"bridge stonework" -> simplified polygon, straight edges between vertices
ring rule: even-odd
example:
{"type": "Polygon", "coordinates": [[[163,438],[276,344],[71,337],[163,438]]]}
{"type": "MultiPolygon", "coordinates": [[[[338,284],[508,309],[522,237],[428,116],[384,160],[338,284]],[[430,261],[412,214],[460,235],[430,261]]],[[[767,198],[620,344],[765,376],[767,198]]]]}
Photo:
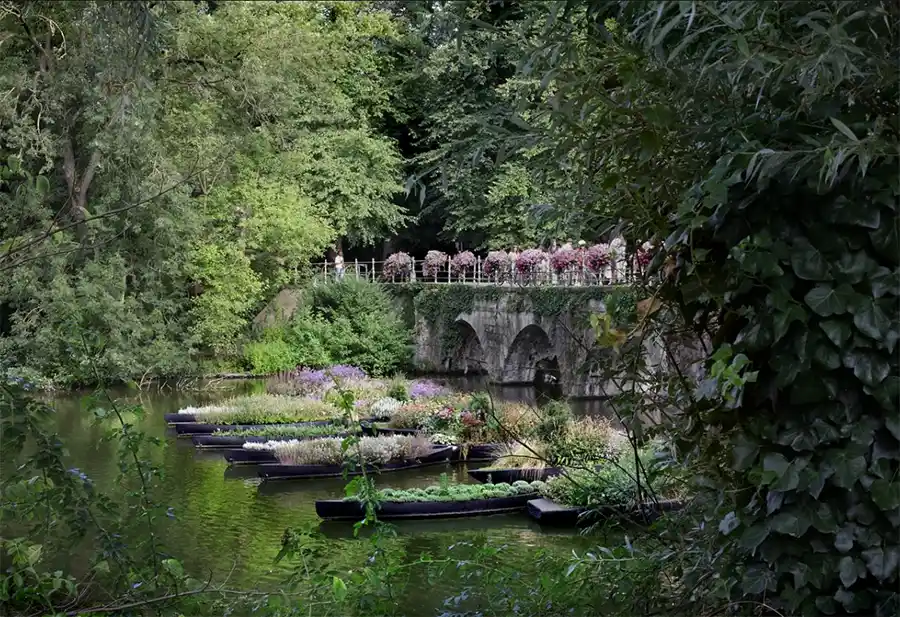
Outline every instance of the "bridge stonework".
{"type": "Polygon", "coordinates": [[[592,373],[589,359],[595,346],[596,337],[586,318],[586,314],[606,311],[602,300],[587,300],[586,305],[552,315],[541,315],[527,298],[513,292],[497,294],[497,298],[473,300],[471,308],[439,322],[431,320],[417,309],[415,315],[415,365],[420,370],[434,372],[485,372],[493,382],[503,384],[531,384],[548,374],[558,380],[564,395],[579,397],[604,395],[604,388],[592,373]]]}

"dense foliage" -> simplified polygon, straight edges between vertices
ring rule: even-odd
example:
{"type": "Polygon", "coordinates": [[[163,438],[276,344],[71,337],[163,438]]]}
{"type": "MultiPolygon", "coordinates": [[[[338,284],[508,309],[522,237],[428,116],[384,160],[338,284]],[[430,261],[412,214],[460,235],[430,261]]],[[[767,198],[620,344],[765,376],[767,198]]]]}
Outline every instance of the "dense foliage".
{"type": "Polygon", "coordinates": [[[245,443],[243,449],[271,451],[280,463],[292,465],[342,465],[346,463],[358,466],[361,461],[368,465],[380,465],[399,462],[410,462],[429,454],[434,446],[429,440],[419,437],[398,435],[400,436],[364,437],[357,439],[354,449],[347,449],[342,438],[326,438],[306,440],[274,441],[263,443],[245,443]]]}
{"type": "Polygon", "coordinates": [[[272,424],[332,418],[338,416],[338,409],[334,405],[322,400],[263,394],[257,394],[227,399],[218,404],[200,407],[190,407],[179,410],[179,414],[190,414],[195,416],[195,420],[199,422],[226,424],[272,424]]]}
{"type": "Polygon", "coordinates": [[[412,357],[410,329],[405,325],[391,297],[378,285],[354,279],[303,288],[302,297],[296,311],[287,323],[267,328],[259,337],[258,341],[245,347],[245,357],[251,371],[258,374],[269,374],[282,370],[290,370],[297,366],[321,367],[336,364],[353,364],[374,375],[390,375],[408,368],[412,357]]]}
{"type": "Polygon", "coordinates": [[[234,355],[254,311],[334,241],[369,244],[407,221],[393,198],[402,187],[401,158],[396,143],[378,130],[395,111],[389,92],[402,26],[389,12],[367,3],[96,2],[1,2],[0,35],[4,43],[0,82],[5,93],[0,110],[0,368],[31,369],[67,385],[94,381],[90,366],[115,379],[194,373],[198,359],[215,354],[211,367],[234,355]]]}

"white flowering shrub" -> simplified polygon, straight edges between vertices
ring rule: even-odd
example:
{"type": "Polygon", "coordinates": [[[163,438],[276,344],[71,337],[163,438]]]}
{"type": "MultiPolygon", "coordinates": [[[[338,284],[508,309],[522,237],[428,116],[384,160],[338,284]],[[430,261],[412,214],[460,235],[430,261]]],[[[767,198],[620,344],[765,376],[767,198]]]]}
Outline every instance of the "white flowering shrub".
{"type": "Polygon", "coordinates": [[[391,417],[394,413],[403,404],[399,400],[389,397],[384,397],[372,403],[369,409],[371,415],[381,417],[391,417]]]}

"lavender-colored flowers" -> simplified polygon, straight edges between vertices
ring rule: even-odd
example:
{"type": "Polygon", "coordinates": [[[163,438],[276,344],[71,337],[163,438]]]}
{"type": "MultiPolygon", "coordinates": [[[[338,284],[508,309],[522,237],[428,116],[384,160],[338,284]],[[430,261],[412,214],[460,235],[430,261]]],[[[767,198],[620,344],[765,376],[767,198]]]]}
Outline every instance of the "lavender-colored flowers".
{"type": "Polygon", "coordinates": [[[443,386],[435,382],[427,380],[416,380],[411,386],[409,392],[411,399],[433,398],[447,394],[448,390],[443,386]]]}
{"type": "Polygon", "coordinates": [[[492,276],[498,273],[502,274],[506,272],[509,267],[510,259],[509,255],[504,251],[491,251],[488,254],[483,263],[483,270],[486,275],[492,276]]]}

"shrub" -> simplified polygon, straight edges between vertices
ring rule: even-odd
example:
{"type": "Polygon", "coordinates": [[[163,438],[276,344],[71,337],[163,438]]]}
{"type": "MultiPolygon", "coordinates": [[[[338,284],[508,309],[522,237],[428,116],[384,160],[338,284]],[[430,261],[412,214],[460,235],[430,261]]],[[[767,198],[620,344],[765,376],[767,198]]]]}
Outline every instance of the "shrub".
{"type": "Polygon", "coordinates": [[[538,438],[545,441],[550,442],[561,437],[565,434],[572,419],[572,412],[568,403],[560,401],[550,401],[540,407],[538,411],[539,419],[534,431],[538,438]]]}
{"type": "Polygon", "coordinates": [[[553,440],[551,450],[554,461],[561,464],[575,464],[615,459],[621,455],[628,449],[629,443],[625,433],[613,427],[609,420],[605,418],[598,418],[586,417],[567,424],[562,432],[557,434],[553,440]]]}
{"type": "Polygon", "coordinates": [[[410,400],[410,393],[407,384],[403,379],[396,378],[391,381],[387,391],[387,396],[400,402],[406,402],[410,400]]]}
{"type": "MultiPolygon", "coordinates": [[[[630,452],[620,456],[614,461],[607,461],[593,470],[572,470],[563,475],[550,478],[542,494],[548,498],[565,505],[583,507],[610,505],[620,506],[634,503],[637,498],[636,467],[634,457],[630,452]]],[[[663,496],[668,487],[666,474],[661,472],[652,474],[648,478],[642,473],[641,477],[644,491],[650,488],[659,496],[663,496]]],[[[643,468],[650,468],[654,455],[651,450],[646,449],[639,453],[643,468]]]]}
{"type": "Polygon", "coordinates": [[[266,341],[254,342],[246,344],[243,349],[244,361],[253,375],[269,375],[294,368],[298,363],[294,348],[288,343],[283,340],[266,341]]]}
{"type": "Polygon", "coordinates": [[[304,307],[295,314],[286,330],[285,339],[295,351],[298,364],[313,367],[323,367],[333,363],[358,366],[370,374],[379,375],[393,374],[408,367],[412,357],[411,341],[412,333],[396,310],[390,296],[379,285],[347,278],[343,281],[310,287],[303,292],[304,307]]]}

